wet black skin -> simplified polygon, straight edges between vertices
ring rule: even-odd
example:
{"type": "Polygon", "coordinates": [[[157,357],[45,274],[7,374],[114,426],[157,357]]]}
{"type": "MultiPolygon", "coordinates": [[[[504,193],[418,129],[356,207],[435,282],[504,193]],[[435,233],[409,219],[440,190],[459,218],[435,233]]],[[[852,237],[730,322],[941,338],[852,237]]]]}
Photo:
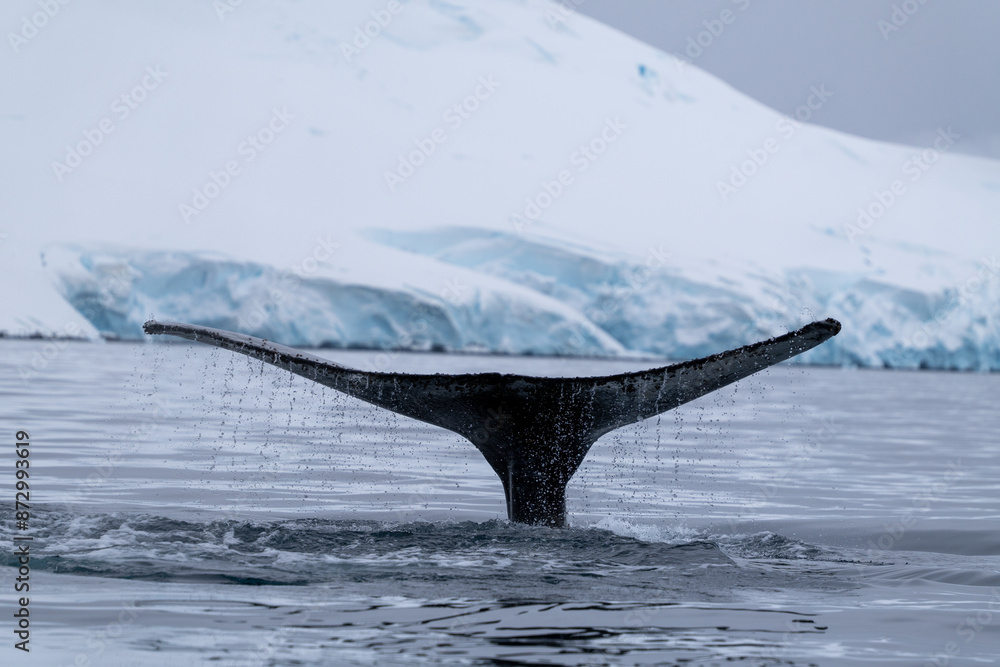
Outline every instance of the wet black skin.
{"type": "Polygon", "coordinates": [[[453,431],[470,440],[484,456],[502,481],[510,521],[558,527],[567,525],[565,493],[567,485],[594,442],[607,432],[669,410],[817,346],[838,333],[842,326],[835,319],[814,322],[789,334],[700,359],[643,371],[601,377],[549,378],[494,373],[424,375],[370,372],[350,369],[309,354],[256,337],[189,324],[151,321],[144,324],[145,333],[173,335],[227,349],[258,359],[383,408],[453,431]]]}

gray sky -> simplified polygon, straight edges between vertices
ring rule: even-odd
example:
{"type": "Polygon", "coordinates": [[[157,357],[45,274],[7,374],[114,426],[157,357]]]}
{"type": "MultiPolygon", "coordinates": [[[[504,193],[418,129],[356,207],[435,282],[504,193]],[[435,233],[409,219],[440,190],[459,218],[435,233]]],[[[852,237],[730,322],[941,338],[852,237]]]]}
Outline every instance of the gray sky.
{"type": "Polygon", "coordinates": [[[1000,158],[1000,2],[993,0],[561,0],[566,5],[669,52],[681,55],[742,91],[785,114],[803,103],[811,85],[823,84],[835,95],[811,121],[862,136],[917,145],[931,141],[937,128],[950,126],[963,137],[956,150],[1000,158]],[[729,10],[728,25],[719,21],[722,11],[729,10]],[[705,45],[700,52],[688,40],[699,40],[705,45]]]}

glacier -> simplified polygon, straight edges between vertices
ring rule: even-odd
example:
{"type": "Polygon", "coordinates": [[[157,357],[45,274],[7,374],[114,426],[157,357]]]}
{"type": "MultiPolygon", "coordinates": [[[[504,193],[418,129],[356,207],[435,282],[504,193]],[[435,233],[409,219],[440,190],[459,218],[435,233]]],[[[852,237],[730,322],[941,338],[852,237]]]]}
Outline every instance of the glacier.
{"type": "Polygon", "coordinates": [[[677,359],[700,357],[787,332],[827,314],[844,323],[843,334],[792,362],[870,367],[1000,370],[995,311],[1000,300],[1000,281],[993,279],[998,266],[985,261],[962,288],[929,295],[854,275],[804,269],[777,274],[745,271],[739,281],[691,276],[673,267],[665,249],[652,250],[644,262],[615,258],[586,247],[474,228],[446,228],[405,234],[376,229],[366,231],[367,238],[468,272],[439,294],[417,289],[398,290],[345,282],[207,254],[62,251],[62,296],[108,339],[142,339],[142,323],[151,314],[241,332],[304,347],[370,348],[556,355],[621,355],[631,353],[677,359]]]}
{"type": "MultiPolygon", "coordinates": [[[[202,2],[182,0],[151,6],[117,2],[65,13],[0,68],[7,85],[0,127],[10,158],[0,163],[0,332],[8,334],[138,340],[141,323],[151,315],[250,333],[292,345],[572,355],[653,355],[679,359],[701,356],[785,332],[811,319],[835,317],[845,325],[838,338],[800,358],[803,363],[874,367],[1000,370],[1000,224],[1000,162],[957,154],[963,128],[944,127],[932,146],[901,146],[855,137],[810,124],[839,93],[817,85],[803,92],[803,112],[785,118],[692,65],[545,0],[411,0],[362,48],[344,49],[384,3],[266,2],[219,16],[202,2]]],[[[0,14],[16,25],[16,8],[4,7],[0,14]]]]}
{"type": "Polygon", "coordinates": [[[556,355],[564,354],[615,355],[627,351],[619,343],[578,313],[553,300],[513,286],[492,287],[487,280],[465,293],[461,279],[456,280],[454,293],[431,294],[415,289],[401,290],[347,282],[295,270],[285,271],[253,262],[240,262],[206,253],[84,251],[60,247],[49,260],[60,264],[61,293],[106,339],[143,340],[142,324],[151,314],[238,331],[302,347],[362,348],[556,355]]]}

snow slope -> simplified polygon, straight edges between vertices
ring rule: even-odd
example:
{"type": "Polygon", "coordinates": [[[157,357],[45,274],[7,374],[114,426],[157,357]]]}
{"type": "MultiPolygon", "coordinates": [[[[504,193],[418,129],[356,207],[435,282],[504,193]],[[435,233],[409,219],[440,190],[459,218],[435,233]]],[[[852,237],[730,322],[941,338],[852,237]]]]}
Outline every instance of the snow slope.
{"type": "MultiPolygon", "coordinates": [[[[1000,369],[1000,224],[1000,162],[954,154],[962,129],[943,127],[936,147],[906,147],[873,142],[782,117],[693,66],[544,0],[478,0],[327,3],[311,0],[233,5],[182,0],[152,5],[118,1],[65,6],[30,38],[0,57],[0,74],[11,93],[0,100],[0,135],[9,157],[0,163],[0,329],[12,333],[73,331],[133,338],[148,315],[228,327],[296,344],[498,350],[510,352],[618,354],[634,350],[681,358],[707,354],[830,315],[844,321],[844,333],[806,359],[822,363],[1000,369]]],[[[802,93],[801,119],[813,116],[836,93],[819,83],[802,93]]],[[[18,0],[0,8],[1,25],[18,27],[38,6],[18,0]]]]}

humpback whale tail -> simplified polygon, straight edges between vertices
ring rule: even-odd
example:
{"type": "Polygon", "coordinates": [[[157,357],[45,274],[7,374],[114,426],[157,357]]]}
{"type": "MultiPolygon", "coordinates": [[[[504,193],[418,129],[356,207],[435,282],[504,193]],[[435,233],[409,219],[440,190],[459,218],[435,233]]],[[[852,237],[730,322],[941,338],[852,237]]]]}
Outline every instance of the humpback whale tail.
{"type": "Polygon", "coordinates": [[[602,377],[550,378],[493,373],[420,375],[361,371],[347,368],[307,353],[252,336],[184,323],[147,321],[143,329],[148,334],[168,334],[220,347],[255,358],[373,404],[455,432],[473,442],[502,481],[510,521],[559,527],[566,524],[565,488],[593,443],[601,436],[617,428],[662,413],[817,346],[840,332],[841,324],[830,318],[775,338],[700,359],[654,369],[602,377]]]}

